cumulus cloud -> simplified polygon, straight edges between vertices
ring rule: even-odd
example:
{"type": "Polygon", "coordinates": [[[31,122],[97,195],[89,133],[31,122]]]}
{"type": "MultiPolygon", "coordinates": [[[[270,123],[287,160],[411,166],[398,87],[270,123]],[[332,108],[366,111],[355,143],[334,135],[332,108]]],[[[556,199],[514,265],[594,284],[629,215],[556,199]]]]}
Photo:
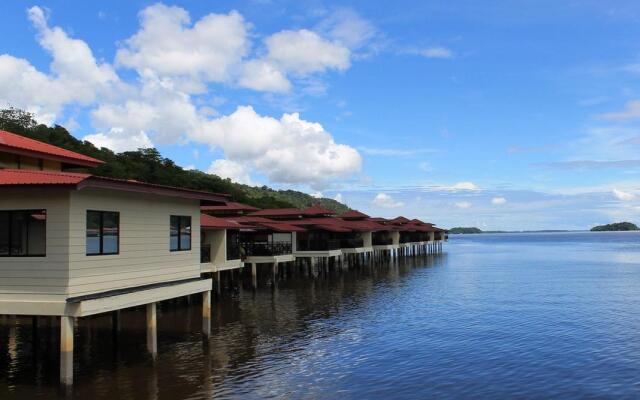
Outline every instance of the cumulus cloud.
{"type": "Polygon", "coordinates": [[[40,72],[27,61],[7,55],[0,55],[0,104],[16,106],[36,113],[48,122],[56,121],[66,106],[86,106],[94,131],[83,138],[97,145],[121,151],[162,144],[200,143],[222,151],[226,159],[213,161],[212,171],[246,183],[251,171],[266,176],[271,182],[309,185],[315,190],[322,190],[331,180],[344,178],[360,170],[362,161],[357,149],[338,143],[319,123],[305,120],[297,113],[283,115],[279,118],[258,114],[251,106],[239,106],[233,113],[221,116],[213,107],[216,99],[209,92],[211,83],[237,85],[264,91],[287,91],[291,89],[288,75],[298,79],[329,70],[344,70],[350,66],[350,47],[367,37],[363,27],[351,31],[337,22],[323,35],[309,30],[285,30],[268,36],[259,57],[251,58],[250,26],[239,13],[209,14],[192,23],[188,11],[155,3],[140,12],[140,27],[134,35],[123,41],[116,54],[116,67],[134,69],[136,77],[123,82],[110,64],[97,62],[87,43],[69,37],[62,29],[49,27],[45,13],[38,6],[29,10],[29,18],[37,29],[39,43],[52,55],[51,72],[40,72]]]}
{"type": "Polygon", "coordinates": [[[404,203],[400,201],[397,201],[389,195],[385,193],[378,193],[373,200],[373,204],[380,207],[385,208],[396,208],[403,207],[404,203]]]}
{"type": "Polygon", "coordinates": [[[98,94],[107,90],[120,80],[110,65],[97,62],[89,46],[83,41],[69,37],[61,28],[49,26],[44,10],[39,7],[33,7],[28,10],[28,18],[36,29],[39,44],[52,56],[49,73],[39,71],[26,60],[6,54],[0,55],[0,107],[14,106],[34,113],[42,123],[52,123],[62,108],[69,103],[87,105],[93,102],[98,94]]]}
{"type": "Polygon", "coordinates": [[[243,65],[241,75],[239,79],[239,85],[251,89],[260,91],[281,92],[287,92],[291,89],[291,85],[285,74],[272,63],[264,60],[251,60],[243,65]]]}
{"type": "Polygon", "coordinates": [[[90,142],[98,147],[105,147],[117,152],[127,151],[153,147],[152,143],[148,136],[142,131],[135,133],[126,131],[121,128],[111,128],[107,133],[98,133],[85,136],[83,139],[90,142]]]}
{"type": "Polygon", "coordinates": [[[457,208],[463,209],[467,209],[472,207],[472,203],[465,201],[458,201],[460,202],[455,202],[454,205],[457,208]]]}
{"type": "Polygon", "coordinates": [[[502,205],[507,203],[507,199],[503,197],[494,197],[493,199],[492,197],[491,203],[494,205],[502,205]]]}
{"type": "Polygon", "coordinates": [[[322,192],[319,191],[311,193],[311,196],[318,199],[324,197],[322,192]]]}
{"type": "Polygon", "coordinates": [[[615,197],[619,200],[624,201],[631,201],[636,200],[637,196],[635,194],[616,189],[613,189],[612,192],[615,197]]]}
{"type": "Polygon", "coordinates": [[[348,48],[342,45],[326,40],[316,33],[305,29],[295,31],[287,30],[279,32],[268,37],[265,41],[268,53],[266,57],[285,70],[302,75],[332,69],[344,70],[350,66],[350,52],[348,48]]]}
{"type": "Polygon", "coordinates": [[[298,113],[285,114],[279,119],[257,114],[251,106],[244,106],[227,116],[205,122],[200,130],[193,133],[192,139],[221,148],[229,159],[242,164],[251,166],[274,182],[291,183],[307,183],[320,190],[326,182],[332,179],[344,177],[361,169],[361,158],[357,150],[349,146],[336,143],[331,135],[325,131],[321,124],[303,120],[298,113]]]}
{"type": "Polygon", "coordinates": [[[124,42],[124,46],[117,51],[116,64],[133,68],[142,73],[146,70],[152,70],[162,76],[186,77],[206,81],[229,81],[233,68],[239,64],[248,51],[250,44],[248,37],[248,27],[243,18],[238,12],[233,11],[227,14],[219,14],[211,13],[204,16],[192,25],[188,12],[182,8],[158,3],[147,7],[139,13],[141,29],[124,42]]]}
{"type": "Polygon", "coordinates": [[[223,178],[227,178],[235,182],[250,185],[252,184],[249,172],[243,165],[226,159],[218,159],[211,163],[207,173],[209,173],[217,175],[223,178]]]}
{"type": "Polygon", "coordinates": [[[339,202],[342,203],[343,201],[343,195],[341,193],[337,193],[334,198],[334,200],[339,202]]]}

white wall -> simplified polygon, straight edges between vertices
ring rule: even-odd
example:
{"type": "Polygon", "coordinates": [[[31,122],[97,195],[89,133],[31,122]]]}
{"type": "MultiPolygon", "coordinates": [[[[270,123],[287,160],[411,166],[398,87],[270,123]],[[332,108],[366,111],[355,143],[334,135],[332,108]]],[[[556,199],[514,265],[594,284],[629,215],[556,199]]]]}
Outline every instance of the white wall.
{"type": "MultiPolygon", "coordinates": [[[[66,296],[69,273],[68,265],[69,259],[69,210],[70,200],[68,191],[50,188],[0,188],[0,210],[12,210],[43,209],[47,210],[46,233],[46,257],[0,257],[0,302],[13,301],[49,302],[64,301],[66,296]]],[[[0,305],[0,313],[2,313],[2,305],[0,305]]]]}
{"type": "Polygon", "coordinates": [[[70,225],[71,229],[69,259],[69,295],[74,296],[163,282],[200,277],[200,201],[141,194],[92,189],[87,189],[71,193],[70,202],[70,225]],[[120,212],[120,243],[119,254],[86,256],[86,210],[115,211],[120,212]],[[191,250],[185,251],[171,252],[169,248],[170,215],[191,216],[192,225],[191,250]]]}

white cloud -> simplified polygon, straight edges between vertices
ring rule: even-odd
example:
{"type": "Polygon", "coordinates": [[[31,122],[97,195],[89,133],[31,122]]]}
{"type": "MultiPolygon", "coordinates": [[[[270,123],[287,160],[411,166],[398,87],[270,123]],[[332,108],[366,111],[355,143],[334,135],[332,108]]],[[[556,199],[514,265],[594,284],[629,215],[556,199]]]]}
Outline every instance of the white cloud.
{"type": "Polygon", "coordinates": [[[334,200],[339,202],[342,203],[343,201],[343,195],[341,193],[337,193],[334,198],[334,200]]]}
{"type": "Polygon", "coordinates": [[[601,114],[599,116],[600,118],[609,120],[618,121],[623,121],[632,120],[640,118],[640,100],[636,100],[627,102],[624,109],[620,111],[601,114]]]}
{"type": "Polygon", "coordinates": [[[494,205],[502,205],[507,203],[507,199],[503,197],[494,197],[493,199],[492,197],[491,203],[494,205]]]}
{"type": "Polygon", "coordinates": [[[373,204],[380,207],[385,208],[396,208],[403,207],[404,203],[394,199],[389,195],[385,193],[378,193],[373,200],[373,204]]]}
{"type": "Polygon", "coordinates": [[[295,31],[285,30],[269,36],[265,41],[267,49],[267,59],[285,71],[304,76],[313,73],[322,72],[328,69],[346,70],[350,65],[350,50],[341,44],[330,42],[314,32],[304,29],[295,31]]]}
{"type": "Polygon", "coordinates": [[[467,209],[472,207],[472,203],[465,201],[461,201],[459,202],[455,202],[454,205],[457,208],[463,209],[467,209]]]}
{"type": "Polygon", "coordinates": [[[117,65],[134,69],[137,75],[132,81],[122,82],[111,65],[97,62],[87,44],[69,36],[59,28],[49,28],[43,10],[34,6],[28,13],[37,30],[40,43],[52,55],[51,74],[40,72],[27,61],[7,55],[0,55],[0,104],[20,107],[36,113],[46,122],[54,122],[66,105],[86,105],[94,131],[84,138],[98,145],[121,151],[162,144],[202,143],[223,151],[227,160],[213,165],[214,170],[246,183],[250,171],[264,175],[273,183],[306,184],[319,191],[333,180],[347,177],[361,168],[362,158],[356,149],[337,142],[319,123],[303,120],[298,113],[284,114],[279,118],[258,114],[249,106],[239,106],[234,113],[222,116],[214,109],[216,98],[209,93],[211,82],[235,83],[258,90],[281,91],[291,90],[287,73],[298,79],[314,80],[313,74],[331,70],[344,70],[350,66],[350,50],[345,46],[355,44],[357,35],[368,36],[334,24],[328,39],[308,30],[282,31],[268,37],[261,57],[246,61],[250,49],[249,26],[239,13],[208,14],[192,24],[188,12],[181,8],[155,4],[140,12],[140,28],[134,35],[124,41],[116,55],[117,65]],[[256,80],[250,80],[242,73],[253,69],[256,80]]]}
{"type": "Polygon", "coordinates": [[[209,173],[217,175],[223,178],[228,178],[235,182],[250,185],[252,184],[250,177],[249,172],[242,164],[237,163],[233,161],[223,159],[220,159],[213,161],[208,170],[209,173]]]}
{"type": "Polygon", "coordinates": [[[334,11],[326,18],[322,21],[318,27],[319,31],[324,32],[326,36],[343,45],[351,49],[360,48],[371,40],[376,35],[376,30],[374,26],[351,9],[345,8],[341,8],[334,11]]]}
{"type": "Polygon", "coordinates": [[[454,54],[453,51],[445,47],[439,46],[435,46],[433,47],[429,47],[415,50],[415,53],[423,56],[429,58],[433,58],[448,59],[453,58],[454,54]]]}
{"type": "Polygon", "coordinates": [[[624,201],[631,201],[636,200],[637,196],[635,194],[616,189],[613,189],[612,192],[615,197],[619,200],[624,201]]]}
{"type": "Polygon", "coordinates": [[[480,189],[477,185],[472,182],[466,181],[462,182],[459,182],[449,187],[448,188],[448,189],[453,190],[464,190],[475,191],[480,189]]]}
{"type": "Polygon", "coordinates": [[[71,103],[86,105],[92,103],[100,92],[105,92],[120,81],[110,65],[98,63],[88,45],[83,41],[71,38],[59,27],[49,27],[44,11],[39,7],[33,7],[28,10],[29,19],[37,30],[38,43],[52,56],[49,74],[40,72],[26,60],[14,57],[6,54],[0,55],[0,107],[13,106],[35,113],[39,120],[44,123],[52,123],[62,108],[71,103]]]}
{"type": "Polygon", "coordinates": [[[108,148],[115,152],[129,151],[141,148],[149,148],[154,146],[143,130],[136,133],[132,133],[125,131],[121,128],[111,128],[107,133],[98,133],[85,136],[83,139],[92,143],[99,148],[104,147],[108,148]]]}
{"type": "Polygon", "coordinates": [[[316,198],[320,199],[318,198],[322,198],[324,197],[322,192],[318,191],[316,192],[314,192],[310,194],[312,197],[316,198]]]}
{"type": "Polygon", "coordinates": [[[283,115],[279,120],[274,118],[257,114],[251,106],[244,106],[237,109],[234,113],[217,119],[206,121],[200,129],[193,133],[192,139],[222,149],[228,159],[256,169],[274,182],[289,183],[307,183],[319,190],[329,180],[347,176],[361,168],[361,158],[358,152],[350,146],[336,143],[333,138],[320,124],[303,120],[297,113],[283,115]]]}
{"type": "Polygon", "coordinates": [[[124,46],[117,51],[116,64],[136,69],[140,74],[149,69],[162,76],[183,77],[206,81],[228,81],[234,68],[238,66],[248,51],[250,44],[248,37],[248,27],[243,18],[238,12],[233,11],[227,14],[207,14],[191,26],[189,13],[181,7],[170,7],[159,3],[148,7],[140,12],[140,30],[124,42],[124,46]]]}
{"type": "Polygon", "coordinates": [[[239,81],[240,86],[260,91],[287,92],[291,89],[291,85],[284,73],[268,61],[262,60],[254,60],[244,63],[239,81]]]}

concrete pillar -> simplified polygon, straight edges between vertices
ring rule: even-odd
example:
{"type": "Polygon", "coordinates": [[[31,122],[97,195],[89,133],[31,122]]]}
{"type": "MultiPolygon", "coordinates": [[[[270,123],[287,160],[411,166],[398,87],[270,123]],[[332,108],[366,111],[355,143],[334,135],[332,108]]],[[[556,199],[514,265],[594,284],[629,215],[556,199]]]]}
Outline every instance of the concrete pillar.
{"type": "Polygon", "coordinates": [[[211,335],[211,291],[206,291],[202,293],[202,310],[203,336],[208,339],[211,335]]]}
{"type": "Polygon", "coordinates": [[[278,278],[278,262],[274,262],[272,268],[272,275],[274,285],[277,282],[278,278]]]}
{"type": "Polygon", "coordinates": [[[221,294],[221,275],[220,271],[218,271],[213,274],[214,275],[214,279],[213,283],[216,296],[220,296],[221,294]]]}
{"type": "Polygon", "coordinates": [[[157,307],[155,302],[146,305],[146,311],[147,333],[147,350],[152,356],[154,360],[157,356],[157,324],[156,313],[157,307]]]}
{"type": "Polygon", "coordinates": [[[68,386],[73,384],[73,363],[74,341],[74,317],[66,316],[60,316],[60,383],[68,386]]]}
{"type": "Polygon", "coordinates": [[[257,289],[257,267],[256,263],[251,263],[251,273],[252,287],[253,289],[257,289]]]}

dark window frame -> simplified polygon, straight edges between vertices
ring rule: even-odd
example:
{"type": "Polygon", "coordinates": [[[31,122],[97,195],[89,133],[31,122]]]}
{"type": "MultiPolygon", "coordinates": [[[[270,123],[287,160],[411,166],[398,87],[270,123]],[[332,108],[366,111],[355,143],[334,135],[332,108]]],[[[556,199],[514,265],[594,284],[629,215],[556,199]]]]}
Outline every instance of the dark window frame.
{"type": "MultiPolygon", "coordinates": [[[[8,222],[7,226],[8,232],[8,255],[0,254],[0,258],[15,257],[23,258],[26,257],[34,257],[41,258],[46,257],[47,247],[46,221],[47,211],[46,209],[26,209],[22,210],[0,210],[0,213],[8,213],[8,222]],[[13,213],[30,213],[28,214],[37,213],[44,213],[45,217],[45,224],[44,247],[44,253],[40,254],[11,254],[13,240],[12,236],[13,230],[13,213]]],[[[29,229],[27,224],[26,246],[27,252],[29,248],[29,229]]]]}
{"type": "Polygon", "coordinates": [[[170,215],[170,225],[169,248],[170,252],[192,251],[192,244],[193,235],[192,232],[192,220],[191,216],[170,215]],[[189,248],[183,248],[182,237],[181,232],[182,228],[187,225],[183,225],[183,219],[188,219],[189,233],[189,248]],[[172,221],[173,217],[178,219],[178,225],[177,234],[178,235],[173,235],[172,230],[172,221]],[[171,247],[171,239],[176,236],[177,236],[177,246],[176,250],[171,247]]]}
{"type": "MultiPolygon", "coordinates": [[[[85,227],[89,220],[89,213],[99,213],[100,217],[99,232],[99,252],[95,253],[89,253],[87,247],[87,241],[88,237],[85,233],[85,252],[86,256],[90,256],[119,255],[120,245],[120,212],[116,211],[92,210],[87,210],[86,215],[86,220],[85,227]],[[115,214],[117,222],[117,252],[104,252],[104,235],[103,231],[104,227],[104,215],[105,213],[115,214]]],[[[86,226],[85,232],[89,230],[86,226]]]]}

